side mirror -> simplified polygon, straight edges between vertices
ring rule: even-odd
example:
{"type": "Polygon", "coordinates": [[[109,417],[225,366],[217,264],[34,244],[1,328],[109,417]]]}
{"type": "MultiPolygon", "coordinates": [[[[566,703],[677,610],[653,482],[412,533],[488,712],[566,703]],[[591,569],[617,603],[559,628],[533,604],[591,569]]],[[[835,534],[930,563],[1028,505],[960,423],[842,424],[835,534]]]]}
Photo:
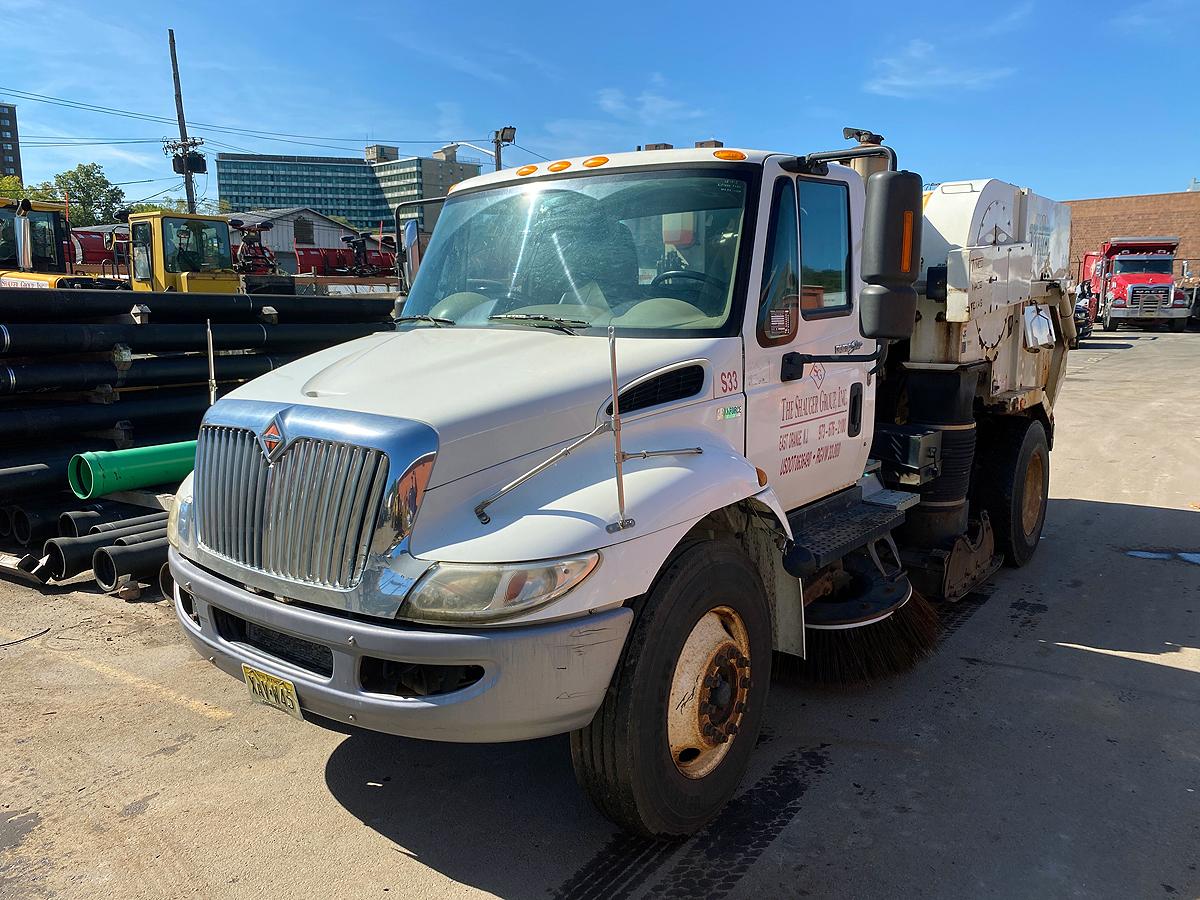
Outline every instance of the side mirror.
{"type": "Polygon", "coordinates": [[[916,317],[917,293],[914,285],[919,272],[922,219],[922,180],[918,174],[906,171],[885,171],[873,174],[867,179],[862,254],[861,277],[867,284],[860,293],[860,323],[863,336],[879,340],[902,340],[911,337],[916,317]]]}
{"type": "Polygon", "coordinates": [[[405,281],[411,287],[420,265],[419,227],[415,219],[410,219],[403,227],[402,244],[405,275],[405,281]]]}

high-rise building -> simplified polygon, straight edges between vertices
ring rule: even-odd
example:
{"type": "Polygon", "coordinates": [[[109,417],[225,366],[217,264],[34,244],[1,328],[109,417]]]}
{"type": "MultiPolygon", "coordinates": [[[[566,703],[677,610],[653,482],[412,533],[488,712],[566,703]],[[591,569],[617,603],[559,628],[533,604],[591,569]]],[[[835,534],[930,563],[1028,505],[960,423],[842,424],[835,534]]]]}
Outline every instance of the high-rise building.
{"type": "MultiPolygon", "coordinates": [[[[395,205],[405,200],[444,196],[451,185],[480,173],[480,163],[456,159],[457,145],[449,145],[427,158],[413,156],[401,157],[397,147],[373,145],[366,148],[364,158],[322,157],[221,153],[217,156],[218,198],[235,211],[271,208],[308,207],[328,215],[345,218],[356,228],[373,231],[381,226],[391,232],[395,205]]],[[[437,210],[418,207],[404,218],[417,218],[423,230],[431,231],[437,210]]]]}
{"type": "Polygon", "coordinates": [[[23,178],[16,107],[8,103],[0,103],[0,176],[16,176],[19,180],[23,178]]]}

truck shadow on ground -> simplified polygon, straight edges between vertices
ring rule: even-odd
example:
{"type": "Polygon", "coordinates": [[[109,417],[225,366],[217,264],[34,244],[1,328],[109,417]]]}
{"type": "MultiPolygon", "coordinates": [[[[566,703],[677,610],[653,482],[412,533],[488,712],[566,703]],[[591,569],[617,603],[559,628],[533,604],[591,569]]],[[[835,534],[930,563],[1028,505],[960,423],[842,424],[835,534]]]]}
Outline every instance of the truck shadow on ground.
{"type": "MultiPolygon", "coordinates": [[[[1200,512],[1074,500],[1051,500],[1041,554],[1023,571],[1003,570],[983,593],[951,609],[940,651],[915,671],[867,688],[821,689],[784,678],[773,685],[765,732],[739,793],[714,824],[684,843],[661,843],[624,836],[596,812],[574,782],[566,736],[512,744],[464,745],[410,740],[322,723],[347,735],[325,764],[326,787],[345,810],[419,862],[455,881],[506,897],[602,898],[628,896],[743,896],[758,879],[743,880],[760,857],[771,852],[769,871],[794,866],[769,848],[803,811],[804,831],[836,860],[841,843],[852,838],[886,848],[898,826],[964,847],[976,843],[1021,868],[1020,836],[986,837],[976,816],[958,819],[937,803],[917,808],[898,786],[930,777],[920,741],[953,742],[958,751],[937,774],[952,782],[995,769],[997,755],[1026,753],[1025,744],[1062,705],[1064,690],[1098,710],[1137,701],[1174,704],[1188,721],[1200,728],[1200,671],[1200,626],[1200,566],[1177,555],[1200,550],[1200,512]],[[936,711],[988,706],[998,689],[1021,693],[1020,714],[1001,728],[962,735],[963,718],[936,711]],[[805,802],[805,794],[817,785],[837,792],[838,806],[805,802]],[[1113,534],[1136,535],[1137,548],[1167,556],[1131,557],[1113,534]],[[936,733],[916,739],[907,722],[915,717],[936,733]],[[1136,605],[1112,603],[1113,590],[1136,595],[1136,605]]],[[[987,799],[1013,821],[1040,819],[1047,829],[1072,835],[1075,848],[1093,846],[1094,833],[1107,815],[1086,805],[1106,793],[1103,767],[1077,773],[1066,794],[1053,770],[987,799]]],[[[1145,720],[1122,724],[1101,712],[1086,714],[1070,736],[1072,752],[1108,754],[1115,748],[1166,742],[1166,732],[1146,734],[1145,720]]],[[[921,894],[918,872],[904,874],[881,858],[877,875],[864,874],[860,858],[856,877],[884,893],[921,894]]],[[[1051,861],[1079,884],[1095,884],[1095,857],[1080,849],[1051,861]]],[[[1009,887],[1033,896],[1051,889],[1031,869],[1009,887]]],[[[1144,890],[1145,867],[1129,871],[1130,884],[1102,888],[1133,897],[1144,890]]],[[[1188,817],[1182,807],[1159,810],[1164,834],[1188,817]]],[[[835,880],[823,886],[811,870],[804,886],[818,896],[836,890],[835,880]]],[[[1142,819],[1147,800],[1130,796],[1122,813],[1142,819]]],[[[1143,795],[1160,776],[1149,770],[1138,782],[1143,795]]],[[[959,887],[967,892],[974,876],[967,870],[959,887]]],[[[954,896],[957,889],[945,884],[941,896],[954,896]]],[[[1175,759],[1177,778],[1188,764],[1175,759]]]]}

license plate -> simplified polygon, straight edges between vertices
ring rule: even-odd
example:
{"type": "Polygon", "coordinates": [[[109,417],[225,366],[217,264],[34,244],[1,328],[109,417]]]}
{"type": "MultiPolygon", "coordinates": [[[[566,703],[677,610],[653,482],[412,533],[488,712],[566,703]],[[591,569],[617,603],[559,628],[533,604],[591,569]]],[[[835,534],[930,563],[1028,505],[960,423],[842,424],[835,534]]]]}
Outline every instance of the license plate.
{"type": "Polygon", "coordinates": [[[275,708],[287,713],[297,719],[304,720],[294,685],[291,681],[267,673],[245,664],[241,664],[246,686],[252,700],[275,708]]]}

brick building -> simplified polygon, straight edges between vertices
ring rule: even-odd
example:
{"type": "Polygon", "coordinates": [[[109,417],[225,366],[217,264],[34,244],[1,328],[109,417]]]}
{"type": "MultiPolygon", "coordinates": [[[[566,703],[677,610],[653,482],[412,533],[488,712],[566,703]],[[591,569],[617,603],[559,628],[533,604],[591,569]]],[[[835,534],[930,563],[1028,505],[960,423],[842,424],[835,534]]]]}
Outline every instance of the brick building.
{"type": "Polygon", "coordinates": [[[1120,236],[1177,236],[1181,241],[1176,257],[1176,275],[1180,274],[1185,261],[1189,261],[1194,283],[1200,278],[1200,189],[1183,192],[1068,201],[1071,211],[1071,258],[1076,276],[1083,253],[1099,247],[1103,241],[1120,236]]]}

